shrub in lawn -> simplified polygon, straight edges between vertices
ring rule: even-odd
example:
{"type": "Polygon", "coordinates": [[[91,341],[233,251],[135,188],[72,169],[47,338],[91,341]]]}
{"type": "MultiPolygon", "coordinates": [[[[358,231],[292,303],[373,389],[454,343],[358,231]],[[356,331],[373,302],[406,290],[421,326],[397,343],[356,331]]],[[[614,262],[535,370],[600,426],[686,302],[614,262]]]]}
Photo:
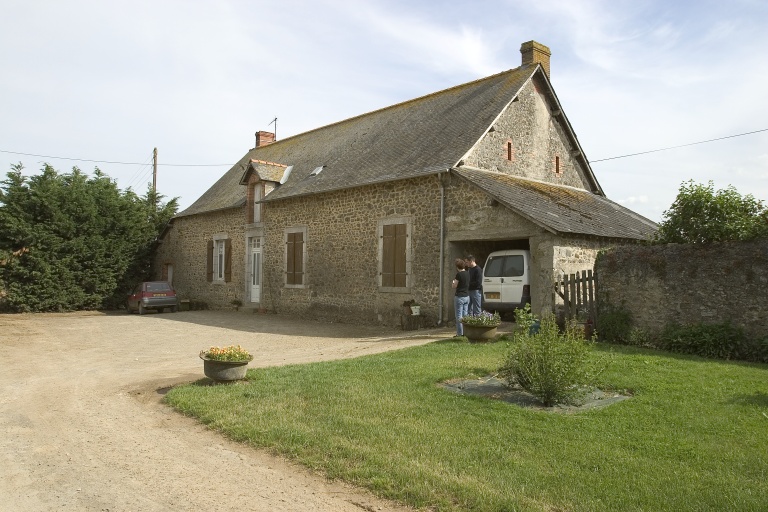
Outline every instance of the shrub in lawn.
{"type": "MultiPolygon", "coordinates": [[[[529,327],[520,329],[515,333],[513,345],[499,373],[510,385],[517,384],[540,400],[546,406],[575,401],[592,378],[595,367],[588,362],[593,343],[584,339],[583,331],[570,324],[562,334],[553,315],[548,315],[541,320],[538,332],[530,331],[530,318],[523,312],[529,327]]],[[[518,310],[518,320],[520,319],[520,310],[518,310]]]]}

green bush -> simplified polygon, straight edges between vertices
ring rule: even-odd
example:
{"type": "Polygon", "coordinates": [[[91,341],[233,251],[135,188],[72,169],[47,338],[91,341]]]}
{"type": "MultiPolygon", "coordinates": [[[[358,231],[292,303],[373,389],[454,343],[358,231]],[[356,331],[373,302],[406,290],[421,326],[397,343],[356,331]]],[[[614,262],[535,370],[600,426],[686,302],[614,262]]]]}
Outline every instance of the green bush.
{"type": "Polygon", "coordinates": [[[625,308],[621,306],[606,306],[598,315],[598,322],[597,326],[598,330],[599,340],[605,342],[623,344],[628,344],[632,341],[631,337],[632,329],[632,320],[631,313],[625,308]]]}
{"type": "Polygon", "coordinates": [[[697,355],[710,358],[746,360],[760,362],[768,362],[768,339],[756,340],[749,339],[741,329],[726,322],[716,324],[668,325],[661,333],[658,345],[661,349],[673,352],[697,355]]]}
{"type": "MultiPolygon", "coordinates": [[[[547,406],[575,401],[580,395],[584,387],[590,383],[595,369],[588,361],[593,343],[584,339],[583,333],[571,326],[561,334],[553,315],[549,315],[541,320],[538,332],[532,332],[530,327],[535,321],[535,316],[523,312],[523,323],[528,325],[516,331],[511,350],[498,373],[511,385],[516,383],[534,396],[547,406]]],[[[518,322],[521,310],[518,310],[518,322]]]]}
{"type": "Polygon", "coordinates": [[[3,310],[19,312],[59,311],[107,308],[113,308],[123,304],[127,293],[136,283],[148,279],[152,274],[151,266],[158,236],[177,210],[176,198],[162,205],[162,196],[151,190],[141,197],[130,190],[120,191],[115,182],[97,168],[91,178],[75,167],[70,173],[61,174],[46,163],[40,174],[25,177],[21,164],[12,167],[5,180],[0,181],[0,287],[3,291],[0,306],[3,310]]]}

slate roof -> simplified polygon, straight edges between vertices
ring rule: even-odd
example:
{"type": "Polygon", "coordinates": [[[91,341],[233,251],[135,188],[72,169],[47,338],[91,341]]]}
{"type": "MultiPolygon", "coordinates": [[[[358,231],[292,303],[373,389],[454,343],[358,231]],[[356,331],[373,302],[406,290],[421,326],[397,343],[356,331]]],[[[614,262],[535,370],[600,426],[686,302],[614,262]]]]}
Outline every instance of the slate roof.
{"type": "Polygon", "coordinates": [[[536,65],[526,65],[485,78],[349,119],[250,150],[202,196],[178,216],[190,215],[245,205],[245,190],[240,181],[252,159],[293,166],[289,179],[266,197],[265,202],[383,182],[416,177],[446,170],[456,165],[490,127],[498,116],[540,67],[536,65]],[[310,173],[319,166],[325,166],[320,174],[309,177],[310,173]]]}
{"type": "Polygon", "coordinates": [[[451,171],[468,180],[505,206],[543,228],[556,234],[574,234],[627,239],[646,239],[657,230],[657,224],[650,220],[600,195],[578,188],[548,183],[501,173],[464,166],[451,171]]]}

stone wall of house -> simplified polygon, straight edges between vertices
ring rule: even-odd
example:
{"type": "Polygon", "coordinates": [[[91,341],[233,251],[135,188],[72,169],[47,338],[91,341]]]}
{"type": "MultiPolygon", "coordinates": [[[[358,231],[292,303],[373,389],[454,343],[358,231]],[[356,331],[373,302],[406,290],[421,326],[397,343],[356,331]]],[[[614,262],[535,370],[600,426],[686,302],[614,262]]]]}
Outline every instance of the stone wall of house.
{"type": "Polygon", "coordinates": [[[530,249],[532,258],[531,285],[533,311],[539,314],[552,310],[560,299],[554,295],[553,283],[559,275],[591,268],[596,254],[607,243],[589,239],[558,237],[504,207],[466,180],[445,174],[382,184],[263,204],[263,224],[245,225],[245,207],[176,218],[161,243],[156,261],[156,278],[160,279],[163,265],[173,265],[173,283],[182,298],[206,302],[210,308],[229,308],[235,298],[248,305],[246,265],[246,236],[264,236],[262,299],[254,307],[328,321],[399,325],[403,301],[416,300],[421,304],[424,325],[453,321],[453,292],[449,284],[455,272],[454,259],[473,253],[482,267],[489,252],[512,248],[530,249]],[[380,220],[403,218],[411,224],[411,288],[405,291],[381,290],[379,286],[379,245],[377,229],[380,220]],[[306,230],[305,284],[300,287],[285,287],[285,229],[300,228],[306,230]],[[207,242],[222,234],[231,240],[232,278],[229,283],[206,281],[207,242]],[[444,238],[442,276],[440,264],[440,222],[441,182],[444,186],[444,238]]]}
{"type": "Polygon", "coordinates": [[[281,313],[296,314],[306,318],[353,323],[379,323],[399,325],[403,301],[416,300],[422,305],[421,312],[425,322],[434,325],[438,316],[439,290],[439,216],[440,194],[438,177],[434,175],[417,179],[387,183],[268,203],[264,210],[265,239],[264,258],[265,294],[276,300],[276,309],[281,313]],[[378,224],[381,219],[405,218],[411,225],[411,290],[406,292],[380,291],[379,286],[378,262],[379,258],[378,224]],[[299,288],[284,287],[285,230],[289,228],[305,228],[308,258],[305,262],[305,284],[299,288]]]}
{"type": "Polygon", "coordinates": [[[601,310],[611,307],[624,307],[631,313],[633,325],[652,334],[658,333],[666,325],[672,323],[686,324],[730,322],[743,328],[747,334],[757,337],[768,336],[768,316],[765,312],[765,305],[768,301],[768,239],[754,242],[733,242],[713,244],[645,246],[621,246],[607,251],[598,258],[595,268],[599,279],[598,296],[601,310]]]}
{"type": "Polygon", "coordinates": [[[521,90],[517,101],[513,101],[494,125],[494,130],[487,133],[465,160],[466,165],[539,180],[551,183],[588,189],[580,163],[572,155],[577,148],[571,147],[559,121],[551,114],[545,97],[537,91],[534,82],[529,82],[521,90]],[[511,155],[508,147],[511,142],[511,155]],[[560,173],[556,172],[558,164],[560,173]]]}
{"type": "Polygon", "coordinates": [[[203,214],[179,217],[174,219],[171,227],[162,239],[155,261],[155,279],[161,279],[163,265],[173,265],[173,285],[181,298],[204,302],[212,309],[232,307],[232,300],[243,300],[245,276],[245,242],[244,233],[245,207],[203,214]],[[206,274],[207,262],[207,242],[215,237],[223,235],[231,240],[232,260],[231,282],[208,282],[206,274]]]}

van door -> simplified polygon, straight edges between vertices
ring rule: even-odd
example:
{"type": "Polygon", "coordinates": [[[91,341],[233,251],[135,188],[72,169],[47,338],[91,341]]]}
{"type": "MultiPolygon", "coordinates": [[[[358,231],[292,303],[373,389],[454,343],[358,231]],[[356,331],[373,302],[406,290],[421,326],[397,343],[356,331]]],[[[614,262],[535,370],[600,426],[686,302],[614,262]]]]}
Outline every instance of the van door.
{"type": "Polygon", "coordinates": [[[526,269],[527,265],[526,251],[501,251],[493,253],[488,257],[484,270],[483,289],[484,299],[490,309],[497,307],[504,310],[510,310],[520,306],[523,299],[523,288],[527,281],[526,269]]]}

